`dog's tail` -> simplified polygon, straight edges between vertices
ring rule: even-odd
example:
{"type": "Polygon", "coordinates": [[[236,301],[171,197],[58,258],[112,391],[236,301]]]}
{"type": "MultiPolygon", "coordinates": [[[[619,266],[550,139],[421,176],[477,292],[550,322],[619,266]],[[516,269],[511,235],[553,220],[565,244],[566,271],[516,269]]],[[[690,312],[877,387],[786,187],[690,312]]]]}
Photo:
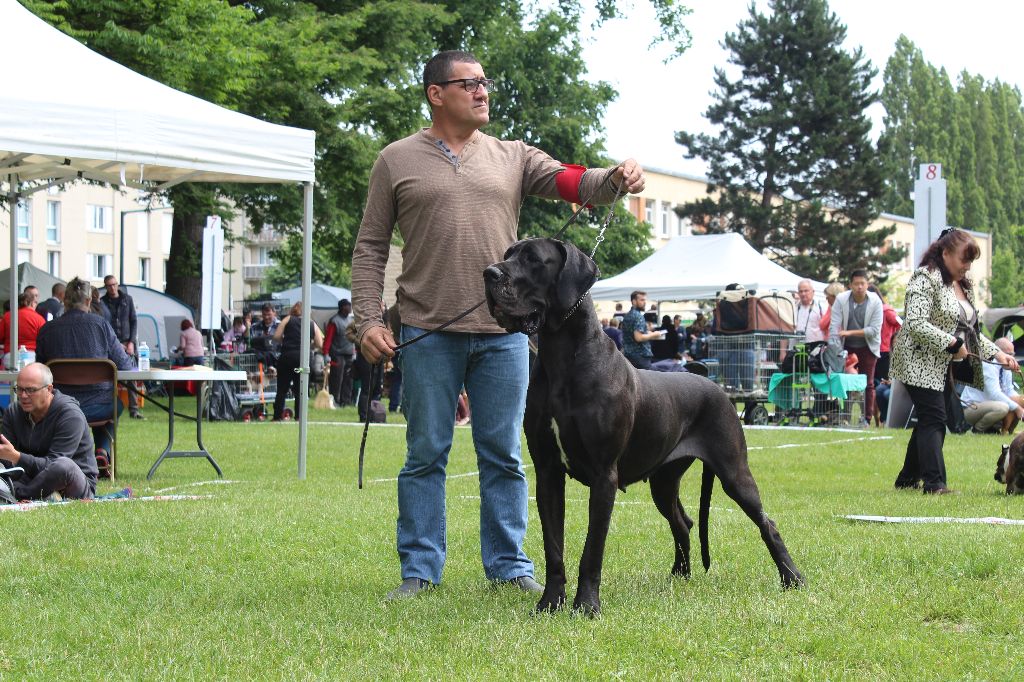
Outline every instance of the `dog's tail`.
{"type": "Polygon", "coordinates": [[[701,547],[701,559],[706,572],[709,569],[711,562],[708,538],[708,520],[714,481],[714,473],[708,465],[703,463],[702,483],[699,510],[699,539],[701,547]]]}

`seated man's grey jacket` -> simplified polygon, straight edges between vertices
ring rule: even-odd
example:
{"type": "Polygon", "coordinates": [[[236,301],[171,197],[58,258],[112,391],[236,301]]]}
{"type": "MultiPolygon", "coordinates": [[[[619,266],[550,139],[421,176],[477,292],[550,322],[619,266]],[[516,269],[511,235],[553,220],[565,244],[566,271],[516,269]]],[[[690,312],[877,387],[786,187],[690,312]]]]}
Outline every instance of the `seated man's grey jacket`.
{"type": "Polygon", "coordinates": [[[39,423],[34,424],[29,416],[16,401],[3,412],[2,433],[22,455],[17,465],[24,469],[26,479],[31,479],[48,466],[50,462],[59,457],[70,457],[83,472],[94,491],[98,475],[92,434],[77,400],[55,389],[49,410],[39,423]]]}

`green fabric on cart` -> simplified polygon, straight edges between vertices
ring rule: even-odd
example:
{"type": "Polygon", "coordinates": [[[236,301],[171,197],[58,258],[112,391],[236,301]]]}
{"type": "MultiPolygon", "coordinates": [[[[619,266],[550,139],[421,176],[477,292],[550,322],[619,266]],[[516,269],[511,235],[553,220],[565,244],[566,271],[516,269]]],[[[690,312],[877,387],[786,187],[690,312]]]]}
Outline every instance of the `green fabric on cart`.
{"type": "MultiPolygon", "coordinates": [[[[815,390],[823,394],[842,400],[847,398],[849,392],[865,391],[867,376],[860,374],[832,373],[815,373],[810,375],[811,384],[815,390]]],[[[774,404],[780,409],[787,410],[794,407],[792,399],[792,374],[782,373],[773,373],[769,380],[768,400],[774,404]]]]}

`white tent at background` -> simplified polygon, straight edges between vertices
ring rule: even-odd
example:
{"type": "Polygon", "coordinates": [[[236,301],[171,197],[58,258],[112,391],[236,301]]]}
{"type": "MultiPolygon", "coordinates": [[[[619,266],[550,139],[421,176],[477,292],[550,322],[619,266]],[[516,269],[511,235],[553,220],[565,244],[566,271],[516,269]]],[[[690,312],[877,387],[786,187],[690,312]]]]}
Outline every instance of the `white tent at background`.
{"type": "MultiPolygon", "coordinates": [[[[303,301],[309,298],[315,144],[314,132],[269,123],[219,107],[151,80],[105,58],[33,15],[15,0],[0,0],[0,43],[12,64],[20,64],[26,76],[0,90],[0,177],[4,183],[13,225],[14,207],[19,198],[57,184],[81,178],[106,182],[116,186],[162,190],[181,182],[292,182],[304,184],[303,301]]],[[[308,401],[301,402],[298,476],[304,479],[308,401]]],[[[303,360],[300,391],[308,391],[308,360],[303,360]]],[[[16,230],[10,230],[10,254],[17,253],[16,230]]],[[[11,292],[18,292],[17,269],[11,268],[11,292]]],[[[304,337],[301,358],[308,358],[308,338],[304,337]]]]}
{"type": "MultiPolygon", "coordinates": [[[[616,276],[598,281],[591,290],[592,298],[600,300],[628,300],[631,292],[637,290],[645,291],[649,299],[657,301],[686,301],[712,298],[730,284],[737,283],[749,290],[756,290],[760,293],[796,291],[798,283],[804,278],[787,270],[755,250],[741,235],[734,233],[677,237],[643,261],[616,276]]],[[[826,285],[812,280],[812,284],[817,291],[822,291],[826,285]]]]}

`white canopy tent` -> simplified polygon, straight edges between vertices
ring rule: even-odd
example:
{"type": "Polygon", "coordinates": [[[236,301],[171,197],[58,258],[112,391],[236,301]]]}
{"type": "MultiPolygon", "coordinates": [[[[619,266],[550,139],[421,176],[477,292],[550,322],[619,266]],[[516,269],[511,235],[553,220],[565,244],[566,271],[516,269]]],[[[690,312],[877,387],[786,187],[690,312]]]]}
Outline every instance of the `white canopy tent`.
{"type": "MultiPolygon", "coordinates": [[[[97,180],[119,186],[161,191],[181,182],[302,182],[304,193],[303,301],[310,296],[315,133],[266,122],[223,108],[155,82],[105,58],[36,17],[14,0],[0,0],[0,41],[8,55],[26,60],[34,74],[46,74],[45,78],[25,78],[0,93],[0,174],[3,178],[13,227],[15,206],[22,196],[77,179],[97,180]]],[[[308,401],[301,402],[298,473],[304,479],[308,401]]],[[[303,360],[300,391],[308,391],[308,360],[303,360]]],[[[16,308],[17,268],[11,268],[12,308],[16,308]]],[[[10,254],[17,253],[16,230],[10,229],[10,254]]],[[[308,339],[304,335],[301,358],[308,358],[308,339]]],[[[12,338],[17,338],[16,316],[12,316],[12,338]]]]}
{"type": "MultiPolygon", "coordinates": [[[[662,301],[685,301],[712,298],[730,284],[739,283],[749,290],[756,290],[761,293],[796,291],[798,283],[804,278],[789,271],[758,252],[738,233],[677,237],[643,261],[616,276],[598,281],[591,290],[592,298],[602,300],[628,300],[632,291],[643,290],[650,299],[662,301]]],[[[820,293],[826,284],[812,280],[812,286],[820,293]]]]}

